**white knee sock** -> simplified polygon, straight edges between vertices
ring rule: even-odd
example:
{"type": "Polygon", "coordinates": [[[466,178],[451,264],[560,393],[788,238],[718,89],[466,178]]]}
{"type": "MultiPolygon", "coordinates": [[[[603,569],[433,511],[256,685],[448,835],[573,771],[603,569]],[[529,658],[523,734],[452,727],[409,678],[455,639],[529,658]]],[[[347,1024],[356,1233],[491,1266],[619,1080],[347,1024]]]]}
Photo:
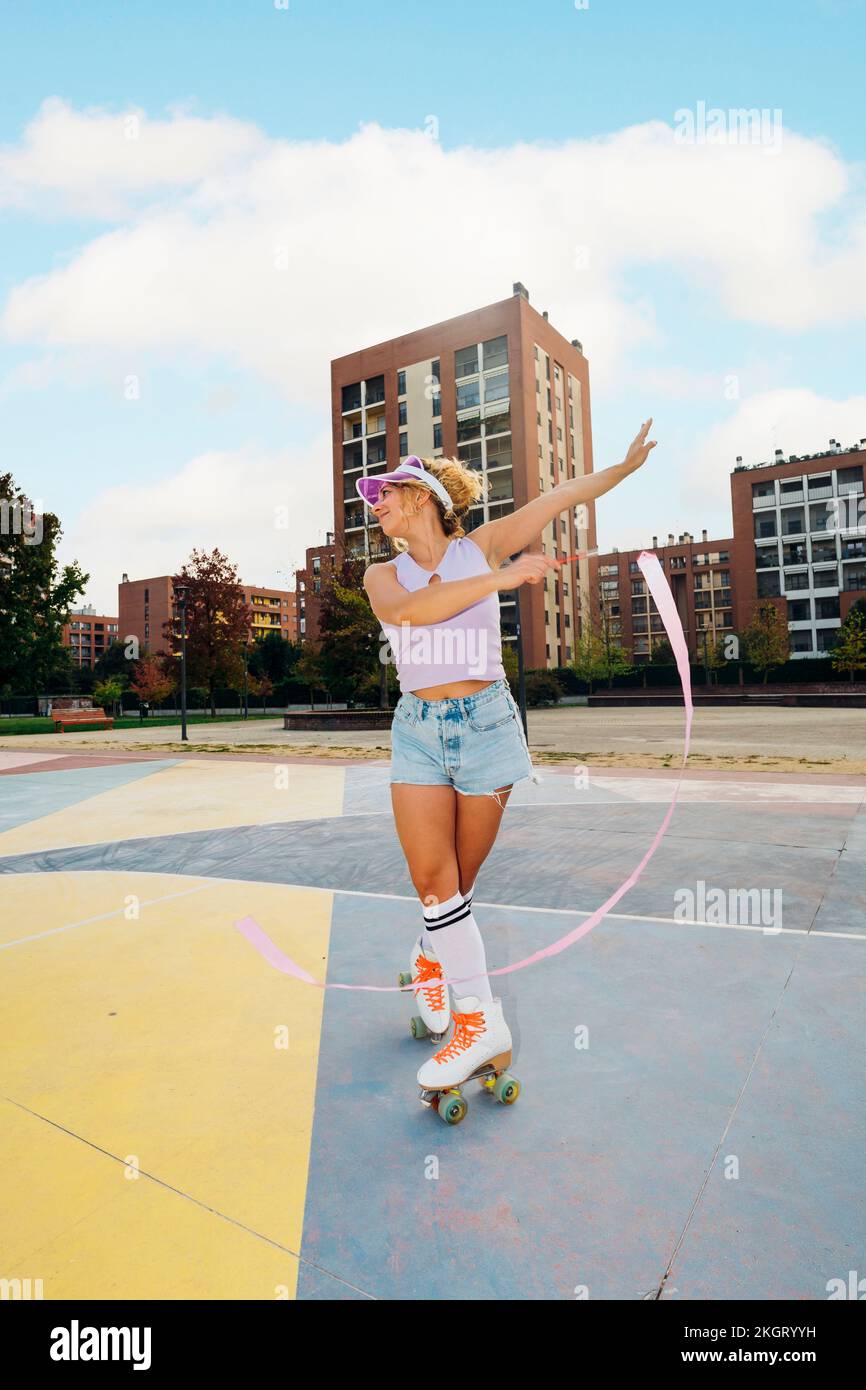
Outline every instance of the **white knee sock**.
{"type": "Polygon", "coordinates": [[[425,925],[423,939],[425,945],[431,948],[447,979],[461,981],[452,987],[455,998],[475,996],[483,1003],[491,1001],[493,997],[486,971],[486,956],[482,937],[476,921],[463,895],[458,892],[446,901],[429,905],[423,905],[425,925]]]}

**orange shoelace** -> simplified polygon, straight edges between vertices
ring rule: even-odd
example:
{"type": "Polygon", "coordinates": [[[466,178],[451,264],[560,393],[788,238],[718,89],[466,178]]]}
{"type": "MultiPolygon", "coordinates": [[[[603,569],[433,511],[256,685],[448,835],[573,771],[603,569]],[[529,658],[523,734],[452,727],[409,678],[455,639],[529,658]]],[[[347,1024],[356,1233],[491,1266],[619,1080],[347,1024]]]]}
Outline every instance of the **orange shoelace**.
{"type": "Polygon", "coordinates": [[[445,988],[443,984],[426,984],[432,980],[441,980],[442,972],[439,962],[431,960],[420,953],[415,962],[417,973],[413,981],[416,995],[420,988],[424,988],[425,1001],[432,1010],[441,1010],[445,1008],[445,988]]]}
{"type": "Polygon", "coordinates": [[[441,1064],[456,1058],[486,1031],[483,1012],[479,1012],[460,1014],[452,1012],[455,1028],[454,1034],[448,1043],[436,1053],[433,1060],[441,1064]]]}

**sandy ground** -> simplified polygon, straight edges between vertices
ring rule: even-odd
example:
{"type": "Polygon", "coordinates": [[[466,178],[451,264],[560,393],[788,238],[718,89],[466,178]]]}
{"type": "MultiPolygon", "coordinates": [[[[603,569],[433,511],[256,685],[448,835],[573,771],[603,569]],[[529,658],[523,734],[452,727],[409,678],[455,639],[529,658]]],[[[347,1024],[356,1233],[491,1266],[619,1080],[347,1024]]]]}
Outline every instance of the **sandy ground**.
{"type": "MultiPolygon", "coordinates": [[[[689,763],[703,768],[835,772],[866,775],[866,709],[821,710],[774,707],[761,709],[712,707],[695,710],[689,763]]],[[[69,749],[183,752],[195,750],[219,753],[236,751],[382,759],[390,756],[390,734],[386,731],[284,732],[281,717],[248,723],[191,725],[189,743],[180,743],[178,726],[115,732],[98,730],[36,736],[0,736],[0,748],[69,749]]],[[[667,707],[608,710],[569,706],[528,712],[529,742],[534,761],[571,761],[601,766],[676,767],[683,753],[684,711],[667,707]]]]}

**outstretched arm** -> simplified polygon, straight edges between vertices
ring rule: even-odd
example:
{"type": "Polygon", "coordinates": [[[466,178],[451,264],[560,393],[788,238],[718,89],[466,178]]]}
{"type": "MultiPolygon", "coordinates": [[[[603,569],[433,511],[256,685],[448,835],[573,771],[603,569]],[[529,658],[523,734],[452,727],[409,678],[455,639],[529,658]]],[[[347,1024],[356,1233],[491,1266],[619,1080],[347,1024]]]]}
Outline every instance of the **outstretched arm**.
{"type": "Polygon", "coordinates": [[[544,555],[526,555],[504,568],[458,580],[430,583],[416,591],[408,591],[400,583],[391,563],[375,564],[366,569],[363,582],[372,610],[381,623],[390,625],[411,624],[428,624],[446,621],[497,590],[510,590],[525,583],[538,584],[548,570],[555,568],[555,561],[544,555]]]}
{"type": "Polygon", "coordinates": [[[550,521],[565,511],[592,500],[610,490],[644,463],[657,441],[646,438],[652,422],[651,416],[641,427],[631,444],[624,461],[600,472],[564,481],[512,513],[478,527],[471,532],[471,537],[485,553],[490,564],[494,568],[507,557],[520,551],[539,538],[550,521]]]}

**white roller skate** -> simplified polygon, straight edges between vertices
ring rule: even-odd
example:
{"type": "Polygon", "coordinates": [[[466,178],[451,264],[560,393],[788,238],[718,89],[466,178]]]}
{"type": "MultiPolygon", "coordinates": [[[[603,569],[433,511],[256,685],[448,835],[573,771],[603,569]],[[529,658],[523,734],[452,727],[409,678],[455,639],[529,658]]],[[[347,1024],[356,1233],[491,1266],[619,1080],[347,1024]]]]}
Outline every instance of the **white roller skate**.
{"type": "Polygon", "coordinates": [[[464,1118],[468,1107],[460,1088],[475,1079],[501,1103],[512,1104],[520,1092],[519,1082],[508,1071],[512,1058],[512,1036],[504,1019],[500,998],[483,1004],[477,998],[469,996],[458,1000],[452,1014],[454,1030],[448,1042],[420,1068],[417,1076],[422,1104],[435,1108],[445,1123],[456,1124],[464,1118]]]}
{"type": "Polygon", "coordinates": [[[428,1037],[434,1042],[441,1041],[449,1027],[448,987],[442,983],[442,968],[429,946],[425,947],[419,935],[410,959],[410,971],[399,974],[398,983],[405,988],[412,988],[420,1013],[410,1020],[410,1030],[414,1038],[428,1037]]]}

